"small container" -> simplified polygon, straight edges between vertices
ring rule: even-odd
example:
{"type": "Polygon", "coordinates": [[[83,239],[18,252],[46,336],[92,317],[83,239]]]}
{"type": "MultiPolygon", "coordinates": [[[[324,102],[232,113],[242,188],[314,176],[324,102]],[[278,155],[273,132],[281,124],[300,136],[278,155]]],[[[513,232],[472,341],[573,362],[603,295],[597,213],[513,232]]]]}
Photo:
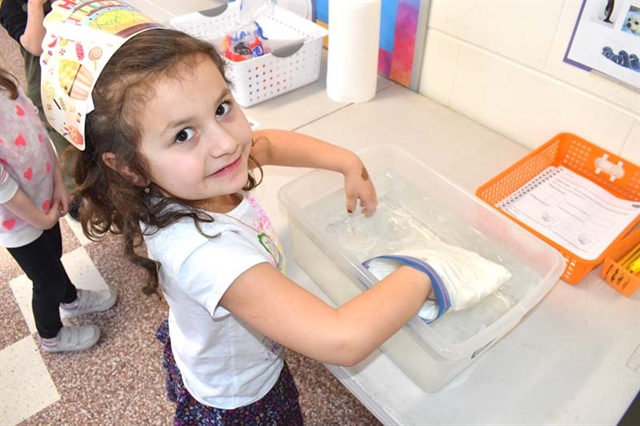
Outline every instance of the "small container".
{"type": "Polygon", "coordinates": [[[623,239],[612,245],[605,258],[600,274],[601,278],[623,295],[630,297],[640,286],[640,277],[636,274],[634,274],[622,266],[620,262],[628,253],[640,244],[640,228],[637,228],[623,239]]]}
{"type": "MultiPolygon", "coordinates": [[[[319,78],[322,52],[322,40],[329,33],[326,29],[282,7],[275,5],[272,12],[259,17],[257,21],[271,44],[271,52],[255,58],[237,62],[224,58],[227,64],[227,76],[233,83],[232,92],[239,105],[248,107],[278,96],[315,81],[319,78]]],[[[243,15],[240,9],[241,2],[237,1],[207,10],[179,16],[170,20],[171,27],[196,37],[204,39],[212,43],[220,50],[223,37],[243,24],[243,15]]]]}
{"type": "MultiPolygon", "coordinates": [[[[590,142],[570,133],[560,133],[478,188],[475,194],[481,199],[494,207],[507,197],[524,186],[533,178],[549,166],[562,166],[593,182],[619,198],[632,201],[640,201],[640,167],[590,142]],[[622,176],[616,179],[617,171],[623,171],[622,176]]],[[[610,248],[640,222],[640,216],[633,220],[618,237],[614,239],[604,251],[595,259],[584,259],[570,250],[546,237],[500,210],[506,216],[563,253],[568,263],[561,279],[570,284],[579,284],[588,273],[602,262],[610,248]]]]}
{"type": "Polygon", "coordinates": [[[522,319],[554,286],[566,265],[560,253],[496,211],[450,182],[397,146],[380,144],[358,152],[376,186],[380,202],[378,211],[369,219],[357,215],[346,219],[363,238],[351,241],[348,232],[342,232],[345,196],[343,176],[335,172],[316,170],[294,180],[281,188],[279,199],[288,217],[295,260],[338,307],[378,282],[361,264],[364,258],[396,250],[429,234],[434,234],[445,242],[475,251],[486,258],[501,264],[511,271],[512,277],[495,293],[468,310],[447,313],[429,325],[417,316],[380,347],[421,389],[430,392],[438,391],[517,325],[522,319]],[[372,238],[371,243],[360,245],[366,238],[372,238]]]}

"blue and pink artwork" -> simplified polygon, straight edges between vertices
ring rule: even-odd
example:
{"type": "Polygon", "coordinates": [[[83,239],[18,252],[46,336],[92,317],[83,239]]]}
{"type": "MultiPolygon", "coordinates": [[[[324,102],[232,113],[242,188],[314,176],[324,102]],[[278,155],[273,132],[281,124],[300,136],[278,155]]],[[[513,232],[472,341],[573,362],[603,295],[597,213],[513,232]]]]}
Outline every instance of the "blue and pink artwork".
{"type": "MultiPolygon", "coordinates": [[[[410,86],[416,43],[416,36],[421,0],[382,0],[378,71],[392,80],[406,86],[410,86]]],[[[316,21],[328,25],[328,0],[314,0],[314,15],[316,21]]]]}

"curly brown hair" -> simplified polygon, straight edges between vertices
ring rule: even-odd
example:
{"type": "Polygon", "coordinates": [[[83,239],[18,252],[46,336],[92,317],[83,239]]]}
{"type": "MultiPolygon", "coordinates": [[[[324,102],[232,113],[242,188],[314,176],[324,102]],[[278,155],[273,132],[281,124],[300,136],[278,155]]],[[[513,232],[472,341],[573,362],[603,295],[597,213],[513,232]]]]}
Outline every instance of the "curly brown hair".
{"type": "MultiPolygon", "coordinates": [[[[130,261],[147,271],[147,282],[143,289],[145,295],[157,292],[159,263],[147,257],[143,245],[143,236],[168,226],[185,217],[191,218],[202,235],[201,223],[214,221],[210,215],[180,199],[163,197],[158,187],[152,184],[146,189],[151,176],[148,163],[139,150],[141,139],[137,114],[154,95],[154,85],[157,79],[176,79],[190,71],[194,62],[204,57],[212,60],[228,84],[224,71],[225,64],[213,45],[175,30],[157,29],[141,33],[125,43],[111,58],[101,73],[92,92],[95,109],[87,116],[85,130],[86,150],[69,153],[73,176],[78,186],[77,194],[81,197],[80,221],[85,235],[93,241],[101,240],[108,232],[122,235],[125,256],[130,261]],[[103,160],[104,153],[111,153],[119,171],[126,170],[124,174],[109,167],[103,160]]],[[[250,170],[244,190],[251,190],[261,182],[262,170],[259,164],[250,156],[250,170]],[[252,168],[260,170],[260,180],[253,175],[252,168]]]]}

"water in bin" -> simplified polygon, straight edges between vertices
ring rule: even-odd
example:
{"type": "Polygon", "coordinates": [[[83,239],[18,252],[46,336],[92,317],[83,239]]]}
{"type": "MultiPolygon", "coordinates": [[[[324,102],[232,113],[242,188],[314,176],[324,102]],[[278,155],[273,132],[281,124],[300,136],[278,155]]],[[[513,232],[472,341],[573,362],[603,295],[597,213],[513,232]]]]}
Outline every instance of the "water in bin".
{"type": "Polygon", "coordinates": [[[507,268],[517,279],[512,278],[492,294],[474,306],[460,311],[449,311],[442,317],[429,325],[451,343],[459,343],[475,335],[502,316],[540,282],[541,276],[524,265],[505,249],[498,246],[476,229],[456,216],[444,206],[427,197],[413,184],[390,172],[373,175],[379,203],[377,212],[368,219],[359,213],[347,215],[344,205],[344,192],[340,190],[306,207],[305,212],[348,257],[358,264],[372,257],[391,253],[399,250],[420,248],[428,240],[435,239],[476,252],[482,256],[507,268]]]}

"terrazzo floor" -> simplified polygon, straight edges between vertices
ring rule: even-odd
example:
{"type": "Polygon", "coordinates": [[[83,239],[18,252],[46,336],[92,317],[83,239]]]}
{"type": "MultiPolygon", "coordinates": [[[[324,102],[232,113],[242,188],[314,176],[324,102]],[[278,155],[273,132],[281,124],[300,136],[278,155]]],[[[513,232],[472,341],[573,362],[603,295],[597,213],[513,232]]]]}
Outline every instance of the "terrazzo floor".
{"type": "MultiPolygon", "coordinates": [[[[118,237],[111,236],[100,242],[91,242],[84,237],[78,223],[65,217],[61,222],[64,250],[63,263],[77,287],[96,289],[110,287],[119,293],[117,305],[109,311],[68,320],[68,324],[96,324],[102,329],[102,338],[96,346],[84,352],[63,354],[45,353],[38,346],[30,306],[31,284],[5,249],[0,250],[0,425],[171,425],[173,417],[173,407],[166,397],[164,387],[164,372],[161,366],[161,346],[154,336],[155,329],[167,315],[167,306],[157,296],[144,296],[141,291],[142,273],[122,257],[118,237]]],[[[306,425],[375,425],[380,423],[329,372],[324,365],[289,351],[287,359],[300,393],[300,401],[306,425]]],[[[0,27],[0,63],[16,75],[24,84],[22,60],[16,44],[0,27]]]]}

